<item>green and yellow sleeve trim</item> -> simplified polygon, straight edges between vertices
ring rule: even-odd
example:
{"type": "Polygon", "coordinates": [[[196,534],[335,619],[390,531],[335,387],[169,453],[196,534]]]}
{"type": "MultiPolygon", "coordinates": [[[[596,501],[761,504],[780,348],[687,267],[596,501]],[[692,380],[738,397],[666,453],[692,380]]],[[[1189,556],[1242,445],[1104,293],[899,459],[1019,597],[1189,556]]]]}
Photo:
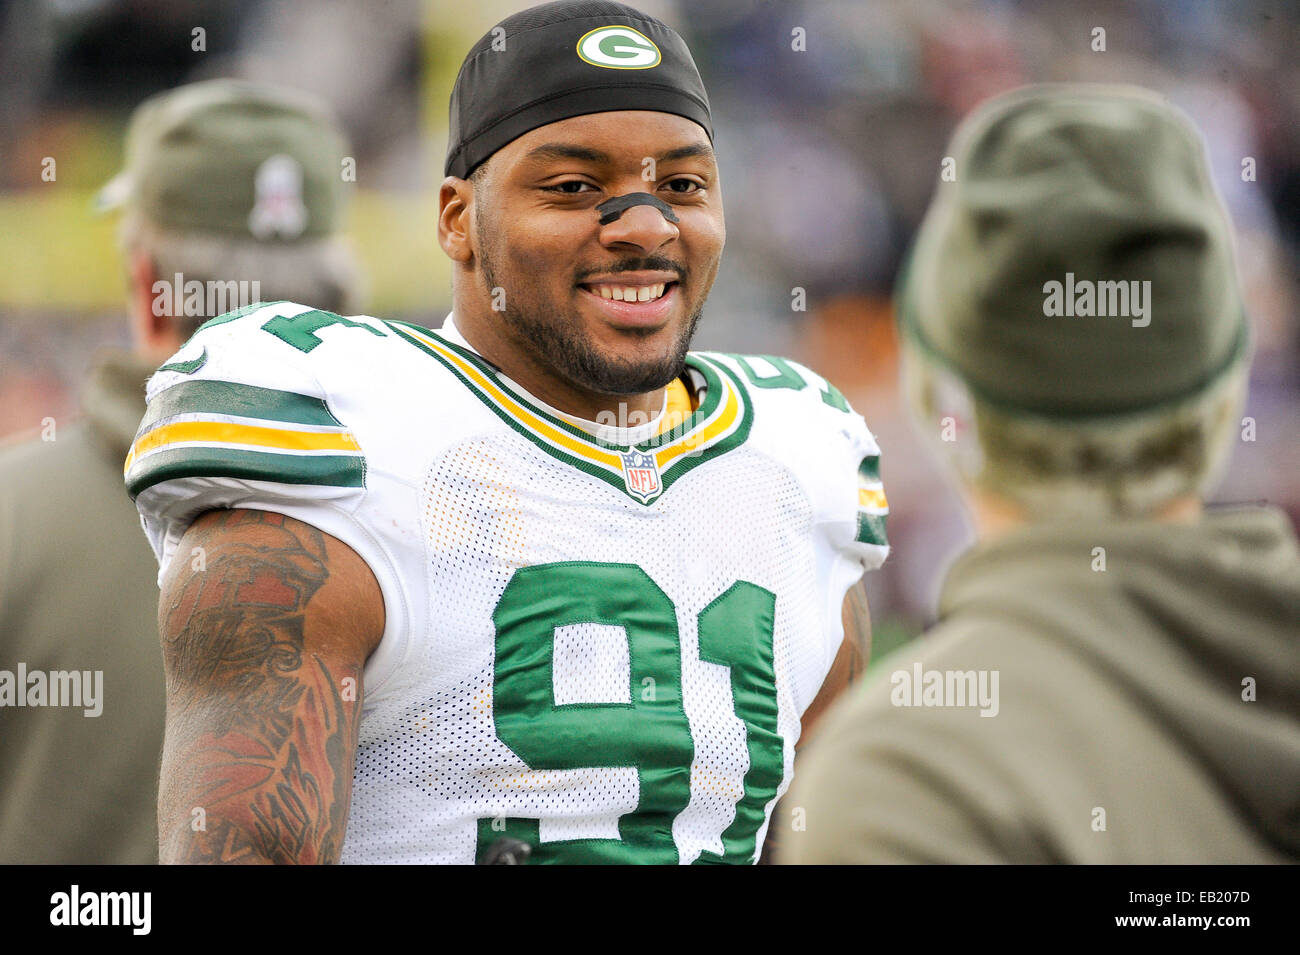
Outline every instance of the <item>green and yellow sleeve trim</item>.
{"type": "Polygon", "coordinates": [[[364,487],[365,461],[355,437],[332,415],[323,399],[311,396],[230,382],[201,380],[180,382],[154,397],[124,462],[124,474],[131,497],[163,481],[200,476],[272,481],[280,483],[364,487]]]}
{"type": "Polygon", "coordinates": [[[855,538],[858,542],[879,546],[888,546],[886,523],[889,510],[879,470],[879,454],[873,454],[863,458],[858,467],[858,494],[857,532],[855,538]]]}

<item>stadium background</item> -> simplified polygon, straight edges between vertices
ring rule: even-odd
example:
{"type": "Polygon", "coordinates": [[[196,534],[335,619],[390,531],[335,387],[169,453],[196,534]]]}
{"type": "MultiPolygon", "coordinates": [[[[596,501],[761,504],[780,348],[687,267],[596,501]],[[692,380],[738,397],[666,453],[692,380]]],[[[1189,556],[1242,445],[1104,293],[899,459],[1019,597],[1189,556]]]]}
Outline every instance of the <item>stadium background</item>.
{"type": "MultiPolygon", "coordinates": [[[[899,402],[890,292],[897,268],[934,188],[946,138],[958,119],[980,99],[1027,82],[1059,80],[1126,81],[1160,90],[1185,109],[1206,133],[1215,179],[1238,229],[1240,266],[1257,342],[1248,414],[1256,419],[1257,441],[1239,444],[1217,501],[1276,503],[1300,523],[1300,353],[1296,316],[1300,204],[1300,4],[1278,0],[1142,0],[1076,3],[1071,0],[807,0],[803,2],[644,0],[636,6],[667,21],[687,38],[711,94],[728,226],[727,252],[696,346],[787,355],[805,362],[841,387],[881,440],[894,557],[869,580],[878,656],[925,624],[945,561],[969,539],[956,501],[899,402]],[[1242,159],[1254,159],[1257,181],[1242,181],[1242,159]],[[806,311],[791,308],[794,288],[806,290],[806,311]],[[1093,50],[1096,27],[1105,29],[1105,52],[1093,50]],[[792,48],[801,28],[807,49],[792,48]]],[[[259,79],[310,89],[333,103],[352,139],[358,172],[349,229],[367,273],[363,312],[438,325],[450,305],[449,270],[434,231],[449,90],[465,50],[500,18],[530,3],[500,0],[464,5],[446,0],[192,0],[16,0],[0,7],[0,442],[32,437],[46,418],[71,421],[84,375],[98,347],[127,343],[124,272],[114,242],[115,220],[92,213],[94,192],[120,169],[125,122],[140,99],[176,84],[220,75],[259,79]],[[55,181],[41,180],[46,156],[56,161],[55,181]],[[205,51],[191,49],[196,27],[204,29],[205,51]]]]}

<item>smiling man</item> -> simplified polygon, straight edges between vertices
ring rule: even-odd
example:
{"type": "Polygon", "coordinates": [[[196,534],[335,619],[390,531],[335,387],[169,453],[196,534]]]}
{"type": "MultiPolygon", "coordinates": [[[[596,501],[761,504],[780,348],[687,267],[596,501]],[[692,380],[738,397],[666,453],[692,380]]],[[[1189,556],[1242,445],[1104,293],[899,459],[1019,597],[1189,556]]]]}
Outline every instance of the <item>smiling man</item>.
{"type": "Polygon", "coordinates": [[[127,480],[163,569],[160,623],[168,675],[168,727],[159,801],[164,861],[535,862],[750,863],[758,858],[776,801],[791,781],[795,745],[859,665],[868,624],[854,584],[887,556],[877,447],[864,422],[823,378],[785,360],[687,351],[722,256],[725,231],[707,96],[685,44],[668,26],[616,3],[545,4],[506,19],[469,52],[452,94],[450,148],[440,197],[439,242],[455,264],[454,310],[439,331],[279,302],[231,313],[207,324],[150,383],[150,406],[127,461],[127,480]]]}

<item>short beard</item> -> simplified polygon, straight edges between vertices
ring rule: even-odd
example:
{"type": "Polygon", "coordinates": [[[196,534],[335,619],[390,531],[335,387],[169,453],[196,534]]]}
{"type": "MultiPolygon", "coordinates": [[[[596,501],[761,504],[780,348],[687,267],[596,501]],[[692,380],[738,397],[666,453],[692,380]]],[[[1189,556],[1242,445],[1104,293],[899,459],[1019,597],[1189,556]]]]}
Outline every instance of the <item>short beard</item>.
{"type": "MultiPolygon", "coordinates": [[[[604,355],[582,336],[571,312],[546,307],[515,308],[508,304],[500,313],[519,339],[530,344],[537,359],[557,372],[571,384],[594,394],[616,396],[637,396],[661,389],[685,371],[685,358],[702,314],[702,305],[693,312],[669,354],[660,360],[652,362],[634,362],[604,355]]],[[[480,265],[489,295],[499,286],[489,249],[487,230],[480,217],[477,232],[480,265]]]]}
{"type": "Polygon", "coordinates": [[[549,309],[529,309],[526,317],[519,309],[505,308],[502,316],[519,337],[529,342],[540,359],[574,385],[596,394],[616,396],[637,396],[660,389],[685,372],[685,358],[702,312],[699,308],[692,314],[670,353],[661,359],[653,362],[635,362],[604,354],[590,344],[575,327],[570,313],[549,309]]]}

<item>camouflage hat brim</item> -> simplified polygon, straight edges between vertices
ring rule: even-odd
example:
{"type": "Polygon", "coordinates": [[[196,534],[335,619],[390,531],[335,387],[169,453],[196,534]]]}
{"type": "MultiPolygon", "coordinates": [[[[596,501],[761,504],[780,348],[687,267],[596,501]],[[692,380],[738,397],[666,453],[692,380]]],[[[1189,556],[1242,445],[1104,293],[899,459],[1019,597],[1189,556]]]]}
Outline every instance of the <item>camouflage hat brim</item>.
{"type": "Polygon", "coordinates": [[[129,202],[134,186],[133,177],[125,169],[98,190],[93,200],[93,210],[97,213],[103,214],[123,207],[129,202]]]}

